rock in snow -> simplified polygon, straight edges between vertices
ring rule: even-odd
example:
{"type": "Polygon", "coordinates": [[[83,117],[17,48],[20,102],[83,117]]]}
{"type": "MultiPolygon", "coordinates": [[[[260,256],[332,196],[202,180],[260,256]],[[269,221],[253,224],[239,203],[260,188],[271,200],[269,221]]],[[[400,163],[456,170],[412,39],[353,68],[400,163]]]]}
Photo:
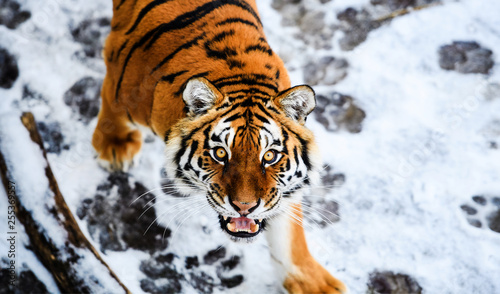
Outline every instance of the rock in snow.
{"type": "Polygon", "coordinates": [[[19,25],[27,20],[31,17],[31,12],[21,9],[21,5],[17,2],[12,0],[2,0],[0,3],[0,25],[4,25],[10,29],[16,29],[19,25]]]}
{"type": "Polygon", "coordinates": [[[367,293],[372,294],[383,294],[387,293],[398,294],[420,294],[423,292],[421,286],[411,277],[405,274],[395,273],[390,271],[386,271],[380,272],[376,271],[371,273],[369,277],[368,289],[367,293]]]}
{"type": "Polygon", "coordinates": [[[492,57],[493,52],[491,50],[482,47],[477,43],[473,41],[455,41],[451,44],[442,46],[439,50],[439,63],[440,67],[446,70],[454,70],[458,72],[466,74],[471,73],[480,73],[487,74],[494,64],[492,57]]]}
{"type": "Polygon", "coordinates": [[[19,75],[19,71],[18,67],[17,62],[14,56],[9,53],[5,48],[0,47],[0,87],[5,89],[11,88],[14,83],[17,79],[19,75]]]}
{"type": "Polygon", "coordinates": [[[100,106],[100,95],[102,80],[97,79],[90,77],[84,77],[75,83],[64,95],[64,101],[66,105],[70,106],[73,112],[78,116],[80,120],[86,123],[97,116],[100,106]]]}

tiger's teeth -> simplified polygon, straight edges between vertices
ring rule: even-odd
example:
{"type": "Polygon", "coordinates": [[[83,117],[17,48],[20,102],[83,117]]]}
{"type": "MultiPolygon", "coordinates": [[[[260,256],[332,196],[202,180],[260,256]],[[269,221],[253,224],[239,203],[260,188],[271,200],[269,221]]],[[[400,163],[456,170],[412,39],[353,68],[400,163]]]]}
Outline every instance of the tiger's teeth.
{"type": "Polygon", "coordinates": [[[259,222],[262,222],[263,220],[264,219],[259,219],[259,222]]]}
{"type": "Polygon", "coordinates": [[[235,232],[236,226],[234,223],[228,223],[227,225],[227,229],[232,232],[235,232]]]}
{"type": "Polygon", "coordinates": [[[225,221],[229,218],[227,216],[223,216],[223,218],[225,221]]]}
{"type": "Polygon", "coordinates": [[[250,229],[251,232],[254,233],[258,231],[259,229],[259,224],[251,224],[250,229]]]}

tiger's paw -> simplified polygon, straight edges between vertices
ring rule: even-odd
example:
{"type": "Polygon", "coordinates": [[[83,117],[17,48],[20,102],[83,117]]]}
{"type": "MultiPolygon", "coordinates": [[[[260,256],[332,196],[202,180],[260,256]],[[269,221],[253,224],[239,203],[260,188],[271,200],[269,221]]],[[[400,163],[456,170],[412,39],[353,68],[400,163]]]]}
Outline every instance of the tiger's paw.
{"type": "Polygon", "coordinates": [[[302,266],[299,268],[300,272],[299,274],[289,275],[283,284],[289,293],[297,294],[316,293],[327,293],[338,294],[347,293],[347,290],[344,284],[340,281],[332,276],[331,274],[315,261],[313,261],[307,266],[302,266]]]}
{"type": "Polygon", "coordinates": [[[139,158],[139,154],[142,144],[142,133],[138,130],[134,130],[127,134],[126,138],[106,137],[101,137],[94,134],[93,145],[98,154],[97,160],[100,166],[111,172],[121,171],[126,172],[132,167],[139,158]]]}

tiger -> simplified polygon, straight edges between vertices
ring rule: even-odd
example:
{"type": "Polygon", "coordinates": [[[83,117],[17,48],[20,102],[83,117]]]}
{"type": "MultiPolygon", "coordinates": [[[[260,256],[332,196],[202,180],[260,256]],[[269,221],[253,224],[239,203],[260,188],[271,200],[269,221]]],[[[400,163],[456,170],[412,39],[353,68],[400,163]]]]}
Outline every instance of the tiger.
{"type": "Polygon", "coordinates": [[[301,202],[303,191],[319,180],[320,160],[313,133],[305,127],[306,118],[316,106],[315,94],[312,88],[306,85],[292,86],[283,62],[272,50],[267,42],[255,0],[113,0],[113,14],[110,33],[104,44],[103,54],[106,70],[101,92],[102,102],[92,140],[100,164],[110,171],[127,171],[137,162],[143,141],[143,132],[146,128],[165,141],[165,170],[180,192],[187,196],[204,197],[217,214],[221,229],[234,242],[252,242],[262,231],[266,237],[279,282],[289,293],[346,293],[346,287],[314,259],[308,249],[302,224],[303,218],[301,202]]]}

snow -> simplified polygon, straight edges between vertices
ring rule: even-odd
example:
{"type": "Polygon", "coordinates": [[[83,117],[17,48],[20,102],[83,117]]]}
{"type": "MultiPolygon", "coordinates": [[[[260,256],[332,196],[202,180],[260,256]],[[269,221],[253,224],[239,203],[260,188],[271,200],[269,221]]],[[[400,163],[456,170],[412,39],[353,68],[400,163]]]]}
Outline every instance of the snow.
{"type": "MultiPolygon", "coordinates": [[[[361,133],[329,132],[313,118],[306,124],[314,131],[325,162],[347,177],[344,185],[330,189],[325,197],[339,202],[341,221],[321,229],[311,222],[307,223],[307,238],[312,254],[335,276],[347,284],[351,293],[365,293],[369,274],[375,270],[388,270],[412,275],[427,293],[500,293],[500,234],[485,228],[479,229],[469,225],[460,207],[474,195],[500,195],[500,151],[486,148],[489,141],[499,141],[499,133],[491,130],[492,123],[499,120],[500,102],[498,92],[491,97],[486,95],[488,86],[500,80],[499,60],[500,56],[500,2],[493,0],[453,1],[398,17],[370,33],[367,40],[350,52],[341,52],[334,36],[332,50],[316,50],[293,36],[298,28],[281,26],[281,15],[271,7],[269,1],[257,1],[271,47],[286,61],[293,84],[303,84],[302,69],[307,57],[330,55],[347,58],[349,65],[347,78],[334,86],[314,86],[317,93],[336,91],[353,96],[367,114],[361,133]],[[494,51],[495,67],[490,75],[464,74],[439,69],[437,49],[456,40],[473,40],[494,51]]],[[[0,141],[23,155],[8,154],[17,161],[36,162],[40,152],[37,146],[19,146],[26,133],[18,119],[22,110],[31,110],[37,119],[63,122],[63,133],[72,148],[47,156],[70,209],[75,213],[82,200],[93,195],[97,186],[107,175],[95,162],[90,140],[96,120],[87,125],[75,120],[61,96],[82,76],[103,77],[103,67],[87,67],[72,56],[80,45],[73,41],[67,28],[90,16],[111,16],[111,1],[51,1],[46,5],[39,1],[21,1],[34,15],[14,32],[0,25],[0,43],[18,57],[20,76],[11,90],[0,89],[0,141]],[[28,105],[20,99],[24,83],[28,85],[50,101],[48,105],[41,104],[28,105]]],[[[202,217],[186,218],[193,211],[186,205],[178,205],[178,217],[163,217],[161,224],[173,223],[172,229],[182,224],[171,239],[168,250],[182,256],[202,256],[209,250],[224,246],[229,255],[244,255],[238,270],[246,277],[243,284],[224,293],[267,293],[281,291],[273,273],[264,238],[252,244],[234,244],[218,230],[214,213],[208,209],[200,210],[202,217]]],[[[145,276],[138,267],[150,254],[130,249],[124,252],[111,252],[101,255],[133,293],[142,293],[139,281],[145,276]]],[[[163,145],[157,138],[153,143],[145,144],[140,164],[131,170],[131,175],[150,189],[160,189],[163,145]]],[[[368,4],[368,0],[335,0],[322,5],[317,1],[307,1],[307,7],[336,13],[350,6],[361,8],[368,4]]],[[[53,293],[57,291],[49,275],[28,250],[22,249],[22,258],[53,293]]],[[[27,188],[46,187],[42,170],[18,170],[27,188]]],[[[159,215],[180,201],[170,196],[157,201],[155,208],[159,215]]],[[[37,214],[44,205],[43,199],[34,200],[28,204],[37,214]]],[[[85,221],[78,220],[83,231],[97,249],[99,244],[91,239],[85,221]]],[[[215,268],[202,264],[200,269],[215,276],[215,268]]],[[[185,293],[196,293],[194,289],[184,285],[185,293]]],[[[6,219],[6,209],[1,209],[0,218],[6,219]]]]}

